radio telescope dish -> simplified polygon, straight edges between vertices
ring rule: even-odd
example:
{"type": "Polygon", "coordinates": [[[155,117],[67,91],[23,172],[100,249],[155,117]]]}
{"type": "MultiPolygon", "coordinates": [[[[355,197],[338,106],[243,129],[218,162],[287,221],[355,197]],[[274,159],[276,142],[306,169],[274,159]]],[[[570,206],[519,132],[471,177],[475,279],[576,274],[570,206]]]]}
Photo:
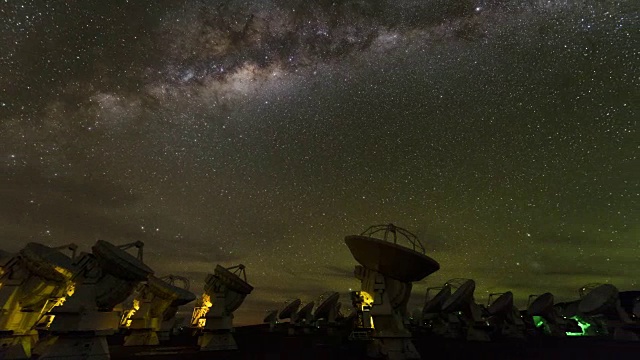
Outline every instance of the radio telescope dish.
{"type": "Polygon", "coordinates": [[[276,323],[277,321],[278,310],[276,309],[269,311],[263,320],[264,323],[276,323]]]}
{"type": "MultiPolygon", "coordinates": [[[[4,264],[0,274],[0,329],[0,358],[32,358],[31,348],[38,340],[38,332],[36,327],[42,324],[48,326],[53,318],[47,315],[50,310],[62,304],[71,293],[73,271],[74,267],[72,259],[58,250],[65,247],[53,248],[37,243],[29,243],[4,264]]],[[[75,252],[76,246],[70,243],[67,247],[75,252]]]]}
{"type": "Polygon", "coordinates": [[[26,247],[20,250],[19,254],[24,264],[31,273],[44,279],[56,282],[63,282],[69,280],[72,276],[73,264],[72,259],[62,253],[56,249],[37,243],[27,243],[26,247]]]}
{"type": "Polygon", "coordinates": [[[59,334],[38,358],[42,360],[63,358],[74,359],[90,357],[95,358],[109,358],[109,351],[106,341],[106,336],[115,332],[120,324],[120,311],[114,311],[114,307],[132,294],[139,283],[154,272],[142,262],[142,249],[145,244],[139,241],[132,243],[116,246],[104,240],[98,240],[92,248],[92,254],[84,253],[79,259],[72,279],[76,285],[74,295],[67,299],[62,305],[55,308],[49,313],[55,316],[49,330],[59,334]],[[135,247],[139,250],[136,258],[123,250],[135,247]]]}
{"type": "Polygon", "coordinates": [[[459,287],[456,290],[442,305],[442,310],[445,312],[451,312],[458,311],[463,305],[471,303],[473,300],[473,296],[475,289],[475,283],[472,279],[468,279],[459,287]]]}
{"type": "Polygon", "coordinates": [[[337,303],[339,299],[339,292],[326,292],[320,296],[319,301],[318,299],[319,304],[316,308],[313,316],[314,320],[319,320],[317,319],[323,318],[328,319],[330,316],[332,311],[335,310],[337,303]]]}
{"type": "Polygon", "coordinates": [[[607,324],[614,340],[634,341],[638,341],[638,335],[628,327],[638,323],[632,319],[634,309],[628,310],[622,307],[622,303],[621,294],[616,287],[610,284],[602,284],[592,290],[582,298],[578,307],[580,313],[593,316],[602,316],[608,320],[607,324]]]}
{"type": "Polygon", "coordinates": [[[179,306],[184,305],[195,300],[196,298],[195,294],[190,291],[186,288],[175,286],[171,280],[176,277],[173,275],[158,278],[154,276],[149,276],[147,283],[152,293],[162,299],[172,299],[171,306],[179,306]]]}
{"type": "Polygon", "coordinates": [[[372,226],[360,235],[345,236],[345,241],[354,258],[364,267],[403,282],[412,282],[421,280],[439,269],[439,264],[431,258],[425,255],[425,249],[419,241],[416,236],[404,229],[389,224],[385,225],[372,226]],[[411,247],[406,247],[398,244],[398,238],[402,238],[403,236],[411,247]],[[371,236],[381,232],[385,233],[382,240],[371,236]],[[389,241],[392,235],[393,242],[389,241]]]}
{"type": "MultiPolygon", "coordinates": [[[[120,325],[125,328],[129,329],[130,333],[125,338],[124,346],[131,346],[158,345],[161,337],[168,338],[168,331],[172,324],[168,323],[175,316],[178,304],[182,304],[195,300],[195,295],[187,290],[176,286],[168,282],[174,278],[173,276],[158,278],[150,274],[147,282],[139,285],[133,301],[133,306],[124,311],[120,325]]],[[[187,281],[184,285],[189,285],[187,281]]]]}
{"type": "Polygon", "coordinates": [[[170,290],[174,292],[176,296],[167,308],[163,312],[161,316],[161,321],[160,328],[156,332],[159,341],[168,341],[172,330],[177,324],[178,320],[176,317],[179,307],[196,300],[195,294],[189,291],[190,283],[188,279],[182,276],[174,275],[168,275],[158,278],[171,287],[168,289],[164,286],[166,290],[170,290]],[[175,285],[176,281],[182,282],[182,287],[177,286],[175,285]]]}
{"type": "Polygon", "coordinates": [[[367,345],[370,357],[415,358],[420,356],[411,341],[411,334],[404,324],[407,304],[411,293],[412,282],[421,280],[439,269],[440,264],[425,254],[425,249],[417,237],[409,231],[391,224],[371,226],[359,235],[346,236],[345,241],[353,257],[360,265],[355,267],[354,276],[362,282],[360,294],[367,295],[352,298],[353,303],[362,319],[359,323],[373,331],[375,340],[367,345]],[[375,304],[367,304],[365,298],[376,298],[375,304]],[[406,246],[399,245],[399,240],[404,241],[406,246]]]}
{"type": "Polygon", "coordinates": [[[451,295],[451,285],[445,284],[435,296],[427,301],[423,309],[423,314],[440,312],[444,303],[451,295]]]}
{"type": "Polygon", "coordinates": [[[306,304],[298,311],[297,316],[299,320],[307,320],[311,318],[311,313],[315,303],[312,301],[306,304]]]}
{"type": "Polygon", "coordinates": [[[147,279],[154,271],[142,262],[142,251],[144,244],[140,241],[123,245],[117,246],[103,240],[98,240],[92,248],[92,252],[101,268],[103,273],[108,276],[103,276],[99,284],[96,288],[96,302],[99,308],[111,310],[118,304],[122,302],[133,293],[138,283],[147,279]],[[138,247],[138,258],[125,251],[132,247],[138,247]]]}
{"type": "Polygon", "coordinates": [[[494,315],[501,313],[507,312],[508,311],[512,311],[513,307],[513,294],[511,291],[507,291],[499,296],[489,307],[488,310],[489,314],[494,315]]]}
{"type": "Polygon", "coordinates": [[[147,278],[146,285],[153,294],[160,299],[169,299],[173,302],[173,299],[177,298],[177,291],[173,291],[176,289],[183,290],[164,281],[152,275],[147,278]]]}
{"type": "MultiPolygon", "coordinates": [[[[133,281],[142,281],[146,280],[149,274],[154,272],[142,262],[142,255],[137,258],[126,252],[122,247],[118,247],[104,240],[98,240],[92,248],[92,251],[104,271],[111,274],[116,278],[133,281]]],[[[134,246],[138,246],[137,242],[134,246]]],[[[127,244],[124,248],[128,248],[127,244]]],[[[138,254],[142,254],[141,250],[138,254]]]]}
{"type": "Polygon", "coordinates": [[[603,284],[593,289],[582,298],[578,306],[579,312],[589,315],[593,314],[597,314],[610,309],[615,306],[619,298],[619,293],[617,288],[610,284],[603,284]]]}
{"type": "Polygon", "coordinates": [[[588,283],[580,288],[578,291],[580,298],[583,298],[587,293],[603,284],[601,283],[588,283]]]}
{"type": "Polygon", "coordinates": [[[292,317],[296,312],[301,304],[301,300],[299,299],[295,299],[293,300],[288,302],[284,308],[280,311],[279,315],[279,319],[287,319],[292,317]]]}
{"type": "MultiPolygon", "coordinates": [[[[231,333],[232,327],[233,313],[243,302],[247,295],[252,292],[253,286],[249,285],[246,278],[245,266],[241,264],[227,268],[217,265],[213,274],[208,274],[205,280],[204,295],[209,299],[208,304],[202,313],[197,315],[199,326],[204,330],[197,343],[200,345],[200,350],[212,351],[213,350],[226,350],[237,349],[237,345],[231,333]]],[[[194,309],[194,317],[196,317],[196,311],[201,311],[204,309],[194,309]]]]}
{"type": "Polygon", "coordinates": [[[164,285],[165,288],[173,292],[177,295],[177,298],[172,302],[171,306],[181,306],[196,300],[196,296],[193,292],[189,291],[190,284],[188,279],[182,276],[172,275],[168,275],[160,278],[164,284],[166,284],[169,286],[164,285]],[[175,285],[174,286],[175,280],[180,280],[183,284],[183,288],[175,285]]]}
{"type": "Polygon", "coordinates": [[[246,275],[244,275],[244,266],[241,265],[227,269],[217,264],[213,274],[207,275],[204,291],[208,294],[214,294],[221,285],[228,289],[226,298],[225,309],[228,313],[230,313],[236,310],[242,303],[247,295],[251,293],[254,288],[246,282],[246,275]],[[244,280],[230,270],[239,269],[244,278],[244,280]]]}
{"type": "Polygon", "coordinates": [[[549,314],[553,310],[554,298],[553,294],[547,292],[537,297],[528,307],[528,313],[533,316],[543,316],[549,314]]]}

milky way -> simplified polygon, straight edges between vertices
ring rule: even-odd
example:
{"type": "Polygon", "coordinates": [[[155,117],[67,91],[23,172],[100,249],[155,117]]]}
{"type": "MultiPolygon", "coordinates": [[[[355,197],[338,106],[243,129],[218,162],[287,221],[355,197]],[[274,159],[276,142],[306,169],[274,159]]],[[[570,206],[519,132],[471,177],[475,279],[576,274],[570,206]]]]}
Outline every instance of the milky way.
{"type": "Polygon", "coordinates": [[[456,277],[473,277],[478,284],[476,301],[486,302],[487,292],[512,290],[521,306],[529,294],[552,290],[559,299],[572,299],[583,284],[608,281],[623,289],[637,288],[640,272],[635,265],[640,254],[637,117],[640,94],[640,9],[636,1],[441,1],[110,1],[5,1],[0,3],[0,235],[0,249],[17,252],[28,240],[56,245],[73,241],[87,249],[98,237],[116,243],[144,240],[146,260],[160,275],[171,273],[188,276],[199,293],[205,275],[219,263],[227,266],[244,263],[254,290],[236,316],[239,323],[259,322],[264,311],[296,296],[309,301],[328,289],[345,293],[358,285],[351,273],[354,262],[342,239],[375,224],[392,222],[419,234],[429,254],[441,263],[441,270],[415,286],[413,304],[422,302],[425,288],[456,277]]]}

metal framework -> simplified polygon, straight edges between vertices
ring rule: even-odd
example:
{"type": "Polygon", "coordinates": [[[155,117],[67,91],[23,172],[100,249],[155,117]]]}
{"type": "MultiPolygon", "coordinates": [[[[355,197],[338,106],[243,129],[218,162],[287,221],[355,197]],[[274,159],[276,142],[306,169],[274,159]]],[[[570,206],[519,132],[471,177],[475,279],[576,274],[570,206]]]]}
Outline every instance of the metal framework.
{"type": "Polygon", "coordinates": [[[175,275],[172,274],[161,277],[160,279],[170,284],[175,286],[176,281],[178,281],[182,282],[183,286],[181,287],[185,290],[189,290],[190,288],[190,280],[187,278],[183,276],[175,275]]]}
{"type": "Polygon", "coordinates": [[[373,237],[373,235],[383,232],[383,240],[390,242],[393,241],[394,244],[398,244],[398,238],[405,238],[407,242],[411,244],[412,249],[415,251],[419,251],[423,254],[425,254],[426,250],[416,235],[405,229],[400,227],[398,227],[391,223],[384,225],[375,225],[371,226],[359,235],[370,237],[373,237]]]}

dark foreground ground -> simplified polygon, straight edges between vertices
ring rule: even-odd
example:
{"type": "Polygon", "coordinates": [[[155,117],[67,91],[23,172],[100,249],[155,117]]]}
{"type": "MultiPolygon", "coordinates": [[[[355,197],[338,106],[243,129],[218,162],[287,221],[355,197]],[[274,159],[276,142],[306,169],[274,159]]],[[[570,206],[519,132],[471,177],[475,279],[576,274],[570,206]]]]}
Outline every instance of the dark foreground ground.
{"type": "MultiPolygon", "coordinates": [[[[367,359],[364,342],[349,341],[343,336],[298,335],[294,336],[267,332],[263,326],[238,328],[235,337],[240,351],[200,352],[193,341],[187,340],[177,341],[170,345],[153,347],[126,347],[115,345],[111,347],[112,359],[151,359],[155,360],[174,359],[179,360],[216,359],[242,360],[249,359],[261,360],[284,359],[329,359],[333,360],[350,359],[367,359]]],[[[424,336],[413,340],[423,359],[602,359],[640,359],[640,342],[619,342],[589,338],[567,338],[563,339],[543,338],[524,341],[482,342],[459,341],[424,336]]]]}

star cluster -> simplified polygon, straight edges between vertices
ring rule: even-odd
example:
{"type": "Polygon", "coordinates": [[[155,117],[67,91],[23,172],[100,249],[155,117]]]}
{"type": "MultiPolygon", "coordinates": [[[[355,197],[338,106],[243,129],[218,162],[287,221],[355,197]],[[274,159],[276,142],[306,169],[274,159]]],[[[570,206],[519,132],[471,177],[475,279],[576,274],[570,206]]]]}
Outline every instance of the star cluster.
{"type": "Polygon", "coordinates": [[[640,275],[635,264],[640,253],[637,119],[640,94],[640,8],[635,1],[378,0],[258,1],[1,1],[0,12],[0,249],[13,252],[32,240],[52,245],[74,242],[87,249],[98,238],[117,243],[145,241],[145,261],[161,275],[171,273],[189,276],[195,292],[201,291],[205,274],[218,263],[228,266],[244,262],[250,283],[256,288],[236,315],[240,323],[259,322],[264,311],[296,296],[309,301],[328,289],[345,293],[358,285],[351,272],[355,263],[343,241],[345,235],[359,233],[370,225],[391,222],[415,232],[442,270],[415,285],[413,304],[420,305],[426,288],[460,276],[477,280],[476,301],[485,302],[488,292],[512,290],[522,306],[529,294],[551,291],[560,299],[576,298],[578,287],[591,282],[610,282],[623,289],[637,288],[640,275]]]}

